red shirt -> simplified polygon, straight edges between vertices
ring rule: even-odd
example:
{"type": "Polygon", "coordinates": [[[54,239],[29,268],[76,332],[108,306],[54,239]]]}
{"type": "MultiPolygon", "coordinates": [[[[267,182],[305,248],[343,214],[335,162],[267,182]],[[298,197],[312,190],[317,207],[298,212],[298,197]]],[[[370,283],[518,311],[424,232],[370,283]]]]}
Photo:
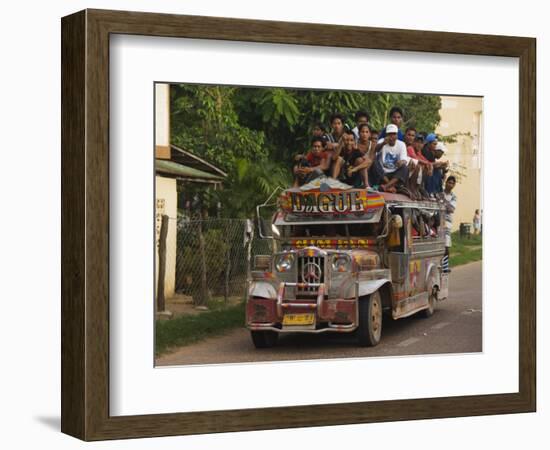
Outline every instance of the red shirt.
{"type": "Polygon", "coordinates": [[[306,156],[306,158],[311,167],[315,167],[320,165],[322,161],[323,160],[329,157],[329,153],[326,151],[322,151],[319,153],[315,154],[311,151],[309,151],[306,156]]]}
{"type": "Polygon", "coordinates": [[[411,158],[427,163],[431,162],[430,161],[426,159],[422,153],[421,152],[417,153],[413,146],[408,146],[407,149],[407,155],[411,158]]]}

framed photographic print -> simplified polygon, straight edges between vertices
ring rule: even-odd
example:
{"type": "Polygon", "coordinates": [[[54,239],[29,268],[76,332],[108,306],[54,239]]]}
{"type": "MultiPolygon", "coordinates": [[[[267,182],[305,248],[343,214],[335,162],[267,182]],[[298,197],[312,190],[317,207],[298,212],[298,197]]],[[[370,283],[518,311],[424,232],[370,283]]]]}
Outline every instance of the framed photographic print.
{"type": "Polygon", "coordinates": [[[535,39],[526,38],[96,10],[85,10],[62,19],[62,431],[85,440],[95,440],[480,415],[534,411],[536,403],[535,276],[535,39]]]}

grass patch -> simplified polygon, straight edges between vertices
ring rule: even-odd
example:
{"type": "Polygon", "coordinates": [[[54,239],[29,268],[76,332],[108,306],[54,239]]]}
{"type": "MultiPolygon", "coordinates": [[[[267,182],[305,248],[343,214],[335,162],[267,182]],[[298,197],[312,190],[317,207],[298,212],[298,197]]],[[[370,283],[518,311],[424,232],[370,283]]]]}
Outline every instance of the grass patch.
{"type": "Polygon", "coordinates": [[[201,340],[207,337],[221,334],[227,330],[241,326],[244,326],[245,308],[244,301],[236,305],[232,305],[225,308],[220,308],[193,315],[185,315],[169,320],[157,320],[155,330],[155,352],[156,356],[169,350],[170,348],[188,345],[201,340]]]}
{"type": "Polygon", "coordinates": [[[452,235],[452,246],[450,249],[450,268],[454,267],[474,261],[478,261],[482,259],[482,237],[479,235],[473,235],[469,238],[465,237],[461,238],[458,232],[454,232],[452,235]]]}

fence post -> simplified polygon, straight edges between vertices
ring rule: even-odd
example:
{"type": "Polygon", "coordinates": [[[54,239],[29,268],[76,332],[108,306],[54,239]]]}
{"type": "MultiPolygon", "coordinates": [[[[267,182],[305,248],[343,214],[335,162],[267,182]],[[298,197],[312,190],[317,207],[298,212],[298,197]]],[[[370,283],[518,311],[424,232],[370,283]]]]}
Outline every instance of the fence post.
{"type": "Polygon", "coordinates": [[[165,283],[166,261],[166,241],[168,229],[168,223],[169,217],[166,215],[162,215],[160,233],[158,245],[158,265],[159,263],[158,271],[157,294],[157,312],[161,313],[165,312],[165,283]]]}
{"type": "Polygon", "coordinates": [[[230,260],[231,251],[230,251],[232,243],[228,243],[227,245],[226,254],[225,274],[224,295],[224,303],[227,304],[229,295],[229,279],[231,267],[231,258],[230,260]]]}
{"type": "Polygon", "coordinates": [[[254,228],[253,223],[250,219],[246,219],[244,233],[244,243],[247,253],[246,280],[244,292],[244,299],[246,302],[248,295],[248,286],[251,279],[251,259],[252,245],[254,237],[254,228]]]}
{"type": "Polygon", "coordinates": [[[200,257],[201,279],[201,291],[198,296],[194,296],[193,299],[195,306],[207,306],[208,301],[209,297],[207,279],[206,253],[205,248],[205,241],[202,228],[203,222],[203,216],[201,212],[201,219],[199,222],[198,232],[199,238],[199,253],[200,257]]]}

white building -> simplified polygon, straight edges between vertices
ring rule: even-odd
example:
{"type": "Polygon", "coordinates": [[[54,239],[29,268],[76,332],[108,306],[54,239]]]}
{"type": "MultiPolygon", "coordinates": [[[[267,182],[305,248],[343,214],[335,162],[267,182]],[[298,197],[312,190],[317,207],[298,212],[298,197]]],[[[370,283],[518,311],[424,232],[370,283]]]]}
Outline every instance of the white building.
{"type": "MultiPolygon", "coordinates": [[[[155,88],[155,200],[156,227],[155,240],[157,250],[162,215],[168,215],[169,221],[167,240],[165,290],[165,298],[174,296],[176,281],[177,229],[178,192],[184,192],[187,183],[198,183],[208,186],[219,186],[227,175],[218,168],[188,151],[172,146],[170,140],[170,85],[165,83],[156,83],[155,88]]],[[[157,286],[158,274],[158,250],[155,254],[155,287],[157,286]]]]}
{"type": "Polygon", "coordinates": [[[457,176],[457,183],[454,190],[458,200],[453,222],[453,229],[457,230],[462,222],[471,223],[476,209],[482,210],[483,191],[482,176],[483,150],[483,99],[479,97],[469,97],[441,96],[442,104],[440,111],[441,121],[435,132],[439,135],[446,136],[455,135],[456,143],[445,143],[447,150],[444,156],[451,162],[450,174],[457,176]]]}

